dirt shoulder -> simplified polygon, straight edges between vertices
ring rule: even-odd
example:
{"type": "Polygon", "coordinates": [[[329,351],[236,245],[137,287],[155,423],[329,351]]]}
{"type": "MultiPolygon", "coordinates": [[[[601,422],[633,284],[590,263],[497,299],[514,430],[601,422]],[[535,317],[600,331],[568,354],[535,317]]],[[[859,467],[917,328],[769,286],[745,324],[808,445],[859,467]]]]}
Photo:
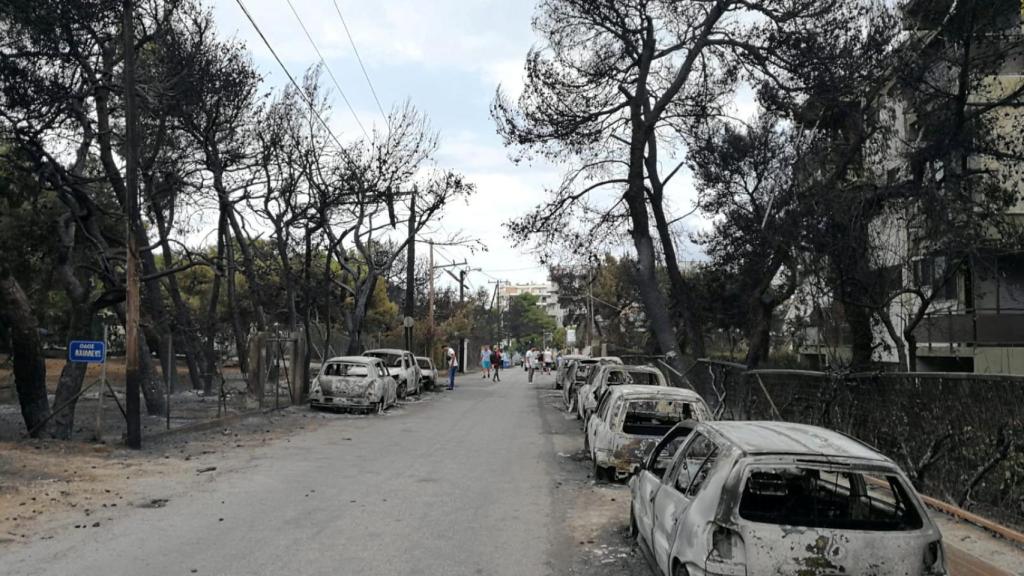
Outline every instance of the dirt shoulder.
{"type": "Polygon", "coordinates": [[[278,412],[252,415],[212,430],[187,433],[180,432],[149,440],[142,451],[131,451],[117,445],[47,440],[29,440],[18,442],[0,442],[0,554],[7,547],[39,539],[52,539],[56,531],[72,527],[78,529],[99,529],[123,510],[133,507],[160,507],[166,499],[187,490],[216,469],[244,467],[248,449],[286,440],[288,436],[317,427],[326,416],[310,412],[306,407],[292,407],[278,412]]]}

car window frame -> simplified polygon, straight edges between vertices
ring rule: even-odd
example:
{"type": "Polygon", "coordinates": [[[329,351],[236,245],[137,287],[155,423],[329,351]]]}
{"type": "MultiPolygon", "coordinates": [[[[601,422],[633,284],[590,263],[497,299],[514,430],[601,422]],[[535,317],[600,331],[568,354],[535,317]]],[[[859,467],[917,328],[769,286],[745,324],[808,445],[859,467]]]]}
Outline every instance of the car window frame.
{"type": "MultiPolygon", "coordinates": [[[[658,459],[657,454],[666,448],[679,437],[685,434],[686,439],[679,449],[681,451],[688,441],[690,436],[697,430],[698,423],[694,421],[685,421],[678,424],[662,437],[648,455],[642,464],[643,469],[650,471],[653,474],[656,470],[655,465],[658,459]]],[[[675,459],[663,473],[660,480],[664,480],[664,474],[671,470],[675,463],[675,459]]]]}
{"type": "Polygon", "coordinates": [[[667,470],[663,479],[663,484],[668,485],[685,497],[691,498],[694,496],[689,494],[690,488],[697,473],[701,471],[709,458],[713,456],[720,450],[720,446],[706,434],[696,429],[689,434],[685,443],[680,447],[672,464],[667,470]],[[706,439],[713,447],[710,453],[701,460],[701,463],[692,474],[686,465],[686,454],[700,439],[706,439]],[[684,468],[688,475],[687,487],[681,490],[678,485],[679,474],[684,468]]]}

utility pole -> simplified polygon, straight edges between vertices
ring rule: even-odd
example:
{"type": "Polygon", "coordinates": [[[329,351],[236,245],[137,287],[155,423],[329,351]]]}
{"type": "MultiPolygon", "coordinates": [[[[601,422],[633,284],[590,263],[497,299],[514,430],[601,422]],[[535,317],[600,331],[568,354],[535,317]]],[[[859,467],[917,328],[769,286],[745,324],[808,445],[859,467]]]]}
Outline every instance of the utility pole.
{"type": "Polygon", "coordinates": [[[594,355],[593,345],[595,328],[594,319],[594,310],[593,287],[594,277],[592,273],[591,273],[588,284],[589,309],[588,318],[588,345],[591,350],[591,355],[594,355]]]}
{"type": "MultiPolygon", "coordinates": [[[[410,214],[408,224],[408,235],[406,291],[405,295],[404,314],[407,319],[415,317],[415,256],[416,214],[416,189],[414,186],[410,202],[410,214]]],[[[404,332],[405,350],[413,351],[413,327],[405,325],[404,332]]]]}
{"type": "MultiPolygon", "coordinates": [[[[459,372],[465,374],[466,354],[466,339],[465,334],[462,334],[460,338],[459,349],[459,372]]],[[[460,308],[464,310],[465,303],[464,299],[465,295],[465,286],[466,270],[464,269],[459,271],[459,282],[460,308]]]]}
{"type": "Polygon", "coordinates": [[[125,330],[126,362],[126,402],[127,446],[133,449],[141,449],[140,391],[141,387],[139,337],[140,291],[138,272],[138,249],[134,227],[137,211],[138,168],[137,164],[138,144],[135,85],[134,0],[123,0],[124,88],[126,131],[125,159],[126,165],[126,188],[125,211],[127,241],[125,330]]]}
{"type": "Polygon", "coordinates": [[[429,273],[428,296],[428,344],[429,348],[427,356],[433,358],[435,357],[434,350],[434,302],[435,298],[434,291],[434,277],[435,273],[434,264],[434,247],[432,239],[429,243],[429,273]]]}

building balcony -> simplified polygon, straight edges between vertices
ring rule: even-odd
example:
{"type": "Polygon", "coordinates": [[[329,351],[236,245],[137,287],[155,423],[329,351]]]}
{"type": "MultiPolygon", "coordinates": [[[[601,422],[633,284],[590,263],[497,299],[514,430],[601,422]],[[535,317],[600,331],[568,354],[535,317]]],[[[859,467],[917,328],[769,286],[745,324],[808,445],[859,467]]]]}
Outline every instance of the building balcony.
{"type": "Polygon", "coordinates": [[[925,318],[914,331],[919,346],[944,346],[948,345],[987,346],[1024,346],[1024,309],[1015,310],[987,311],[979,310],[972,313],[956,313],[936,314],[925,318]]]}

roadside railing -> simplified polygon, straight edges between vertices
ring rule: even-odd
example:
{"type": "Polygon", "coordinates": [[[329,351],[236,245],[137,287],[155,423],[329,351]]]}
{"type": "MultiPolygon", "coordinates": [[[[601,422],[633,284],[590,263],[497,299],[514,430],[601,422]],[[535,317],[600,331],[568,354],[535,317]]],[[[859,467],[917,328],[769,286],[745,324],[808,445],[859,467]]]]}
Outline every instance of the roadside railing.
{"type": "Polygon", "coordinates": [[[702,359],[690,370],[705,377],[690,379],[720,419],[783,420],[827,427],[860,439],[893,459],[905,469],[920,492],[1017,528],[1024,527],[1024,376],[988,375],[968,373],[876,373],[843,374],[796,370],[747,370],[741,365],[702,359]]]}

